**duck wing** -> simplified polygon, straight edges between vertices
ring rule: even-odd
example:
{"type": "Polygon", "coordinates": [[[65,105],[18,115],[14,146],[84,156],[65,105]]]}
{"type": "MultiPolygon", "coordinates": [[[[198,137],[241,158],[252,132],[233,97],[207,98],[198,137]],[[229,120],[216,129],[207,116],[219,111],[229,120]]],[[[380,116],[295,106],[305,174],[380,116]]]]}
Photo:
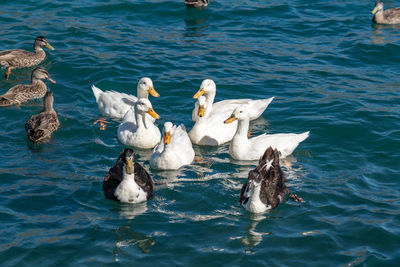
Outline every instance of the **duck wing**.
{"type": "Polygon", "coordinates": [[[121,182],[123,178],[123,169],[122,152],[120,156],[117,161],[117,162],[109,171],[105,177],[103,181],[103,191],[105,196],[116,201],[119,201],[117,197],[114,194],[115,190],[121,182]]]}
{"type": "Polygon", "coordinates": [[[25,128],[27,132],[28,138],[34,142],[37,142],[45,138],[50,137],[53,132],[58,129],[59,125],[59,121],[56,113],[54,112],[50,112],[52,113],[41,113],[37,115],[32,116],[25,124],[25,128]]]}
{"type": "Polygon", "coordinates": [[[21,49],[14,49],[12,50],[1,51],[0,54],[0,65],[7,67],[11,65],[14,65],[15,63],[14,61],[18,59],[18,58],[22,58],[27,57],[32,55],[33,54],[29,52],[21,49]]]}
{"type": "Polygon", "coordinates": [[[245,193],[248,189],[248,181],[246,181],[244,185],[242,187],[240,195],[239,202],[242,204],[246,204],[249,199],[250,198],[246,196],[245,193]]]}
{"type": "Polygon", "coordinates": [[[146,192],[147,192],[147,199],[149,199],[153,197],[154,191],[154,184],[153,180],[148,172],[135,160],[134,171],[135,178],[135,182],[146,192]]]}

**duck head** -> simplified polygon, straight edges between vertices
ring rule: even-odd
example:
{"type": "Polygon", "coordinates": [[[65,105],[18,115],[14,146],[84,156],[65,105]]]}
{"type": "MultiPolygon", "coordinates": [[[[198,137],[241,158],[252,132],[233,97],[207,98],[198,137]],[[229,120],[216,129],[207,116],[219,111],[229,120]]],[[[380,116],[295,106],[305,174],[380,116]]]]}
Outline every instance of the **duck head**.
{"type": "Polygon", "coordinates": [[[147,113],[153,117],[153,118],[158,119],[161,117],[153,110],[151,102],[147,99],[145,98],[141,98],[136,102],[135,107],[139,113],[141,113],[143,116],[146,112],[147,113]]]}
{"type": "Polygon", "coordinates": [[[207,79],[202,82],[202,83],[199,90],[198,91],[193,97],[195,99],[199,98],[200,96],[205,95],[211,94],[215,95],[216,89],[216,85],[214,81],[210,79],[207,79]]]}
{"type": "Polygon", "coordinates": [[[123,172],[125,178],[126,175],[130,175],[134,174],[134,167],[135,155],[133,150],[129,148],[126,148],[122,154],[123,168],[123,172]]]}
{"type": "Polygon", "coordinates": [[[376,1],[374,9],[372,10],[372,14],[375,14],[379,12],[382,12],[384,8],[383,3],[381,0],[377,0],[379,1],[376,1]]]}
{"type": "Polygon", "coordinates": [[[137,94],[138,98],[148,98],[148,94],[150,93],[151,95],[155,97],[159,97],[160,95],[155,91],[152,80],[150,78],[146,77],[144,77],[139,80],[137,87],[137,94]]]}
{"type": "Polygon", "coordinates": [[[31,78],[32,81],[37,80],[41,80],[46,79],[53,83],[57,83],[52,79],[51,79],[50,75],[47,70],[42,67],[37,67],[32,71],[31,78]]]}
{"type": "Polygon", "coordinates": [[[35,51],[39,49],[39,50],[43,50],[44,47],[48,48],[50,50],[54,50],[54,49],[49,43],[47,39],[43,36],[39,36],[35,38],[34,47],[35,51]]]}
{"type": "Polygon", "coordinates": [[[225,124],[230,123],[231,123],[237,120],[241,121],[242,120],[249,119],[249,114],[246,107],[245,106],[241,106],[236,108],[235,108],[233,112],[229,118],[224,121],[225,124]]]}
{"type": "Polygon", "coordinates": [[[174,125],[170,122],[166,122],[164,125],[164,145],[167,145],[171,143],[171,133],[173,126],[174,125]]]}

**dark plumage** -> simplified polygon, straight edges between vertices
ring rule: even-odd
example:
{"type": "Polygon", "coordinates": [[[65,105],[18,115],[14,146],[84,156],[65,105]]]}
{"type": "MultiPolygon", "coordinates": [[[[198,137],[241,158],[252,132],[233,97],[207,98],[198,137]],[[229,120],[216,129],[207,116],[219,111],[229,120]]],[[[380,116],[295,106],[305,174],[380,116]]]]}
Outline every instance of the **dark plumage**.
{"type": "Polygon", "coordinates": [[[8,106],[13,105],[17,105],[32,99],[44,97],[48,90],[46,84],[41,79],[46,79],[54,83],[56,82],[50,78],[48,71],[40,66],[32,71],[31,78],[31,84],[23,84],[17,85],[11,88],[4,94],[0,96],[0,107],[8,106]]]}
{"type": "Polygon", "coordinates": [[[386,10],[384,10],[384,6],[382,1],[378,0],[377,2],[376,0],[375,6],[372,12],[374,14],[373,18],[373,22],[380,24],[400,24],[400,8],[394,8],[386,10]]]}
{"type": "Polygon", "coordinates": [[[277,149],[273,150],[270,146],[260,159],[257,167],[249,172],[248,179],[242,188],[239,201],[247,210],[254,212],[261,212],[270,209],[276,208],[284,199],[287,193],[289,193],[291,198],[301,203],[302,199],[290,193],[290,192],[286,187],[286,179],[279,163],[279,153],[277,149]],[[258,197],[254,196],[257,187],[261,182],[261,188],[258,197]],[[253,204],[249,203],[253,200],[253,204]]]}
{"type": "Polygon", "coordinates": [[[122,181],[124,176],[124,166],[126,163],[126,157],[133,157],[134,161],[134,179],[137,185],[142,188],[143,191],[147,193],[147,200],[152,199],[154,192],[154,183],[149,173],[137,162],[135,158],[134,152],[131,148],[127,148],[120,154],[116,163],[109,171],[105,177],[103,181],[103,189],[105,196],[116,201],[120,201],[114,194],[117,188],[122,181]]]}
{"type": "Polygon", "coordinates": [[[208,6],[208,5],[210,1],[208,0],[185,0],[185,3],[187,7],[204,7],[208,6]]]}
{"type": "Polygon", "coordinates": [[[51,50],[55,50],[49,43],[46,38],[42,36],[38,36],[35,40],[34,45],[34,53],[27,51],[19,49],[8,50],[0,52],[0,66],[8,68],[6,75],[5,75],[7,80],[10,73],[11,73],[11,69],[16,68],[22,68],[34,66],[40,63],[46,58],[46,54],[42,48],[46,47],[51,50]]]}
{"type": "Polygon", "coordinates": [[[33,142],[38,142],[44,139],[51,137],[52,133],[58,129],[60,124],[58,118],[56,111],[53,108],[54,99],[53,95],[51,91],[46,93],[44,101],[44,109],[38,114],[33,116],[25,123],[25,127],[27,134],[28,138],[33,142]]]}

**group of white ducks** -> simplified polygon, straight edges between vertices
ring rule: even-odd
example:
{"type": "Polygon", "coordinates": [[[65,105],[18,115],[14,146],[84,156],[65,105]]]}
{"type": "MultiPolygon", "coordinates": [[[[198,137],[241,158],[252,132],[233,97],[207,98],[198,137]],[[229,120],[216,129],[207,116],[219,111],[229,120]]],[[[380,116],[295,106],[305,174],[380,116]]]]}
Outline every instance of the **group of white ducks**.
{"type": "Polygon", "coordinates": [[[309,136],[309,132],[298,134],[291,133],[279,134],[265,134],[249,138],[249,121],[259,118],[274,98],[256,100],[248,99],[241,99],[225,100],[214,103],[216,92],[216,84],[210,79],[204,80],[194,97],[197,101],[192,112],[192,118],[194,124],[191,130],[187,133],[184,125],[174,125],[170,122],[165,122],[162,134],[155,124],[155,120],[161,118],[154,110],[148,96],[159,97],[150,78],[144,77],[138,82],[137,91],[138,97],[114,91],[103,91],[92,85],[93,92],[100,111],[103,115],[116,119],[122,119],[117,131],[119,141],[124,145],[146,149],[154,149],[150,161],[150,166],[155,169],[164,170],[175,170],[192,163],[195,155],[192,144],[208,146],[218,146],[231,141],[229,151],[232,158],[238,160],[258,160],[263,154],[266,148],[270,147],[275,148],[280,152],[281,158],[291,154],[298,145],[309,136]]]}
{"type": "MultiPolygon", "coordinates": [[[[130,95],[113,91],[104,91],[93,85],[92,90],[101,113],[105,116],[118,120],[122,120],[117,131],[119,141],[126,146],[147,149],[153,149],[150,159],[150,168],[158,170],[176,170],[186,165],[190,165],[194,161],[195,153],[192,144],[207,146],[217,146],[230,142],[229,150],[231,157],[237,160],[259,160],[267,151],[276,158],[273,165],[267,167],[268,160],[260,160],[258,168],[264,171],[259,171],[258,182],[254,183],[242,193],[241,202],[247,209],[253,212],[261,212],[274,207],[268,199],[261,197],[267,193],[275,196],[275,203],[279,203],[283,199],[281,195],[288,192],[284,186],[285,179],[279,165],[279,156],[284,158],[292,153],[299,144],[309,136],[309,131],[299,134],[290,133],[280,134],[264,134],[249,139],[249,121],[259,118],[274,98],[254,100],[250,99],[239,99],[225,100],[214,103],[216,92],[216,83],[209,79],[204,80],[194,97],[197,101],[194,106],[192,113],[193,126],[188,134],[183,124],[174,125],[170,122],[165,122],[162,134],[155,123],[160,117],[154,110],[149,98],[149,94],[155,97],[161,96],[155,91],[151,78],[145,77],[139,80],[137,87],[137,96],[130,95]],[[256,193],[257,197],[252,196],[252,192],[256,193]],[[282,186],[276,188],[277,183],[282,186]]],[[[134,159],[133,149],[127,148],[121,154],[115,166],[111,168],[104,181],[103,186],[104,193],[109,198],[123,202],[135,203],[147,200],[153,195],[154,185],[150,175],[134,159]]],[[[293,197],[295,201],[300,200],[293,197]]]]}

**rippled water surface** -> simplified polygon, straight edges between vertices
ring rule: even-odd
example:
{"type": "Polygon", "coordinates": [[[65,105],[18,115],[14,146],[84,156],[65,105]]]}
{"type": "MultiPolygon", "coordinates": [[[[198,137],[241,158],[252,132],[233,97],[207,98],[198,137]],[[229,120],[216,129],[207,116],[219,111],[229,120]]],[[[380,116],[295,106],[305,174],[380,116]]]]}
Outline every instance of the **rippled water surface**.
{"type": "MultiPolygon", "coordinates": [[[[47,143],[32,145],[25,136],[24,122],[41,109],[42,101],[33,101],[18,107],[2,108],[0,112],[0,261],[4,266],[25,265],[94,265],[105,264],[218,266],[223,265],[350,266],[354,265],[381,266],[395,265],[400,263],[400,187],[399,183],[400,149],[400,27],[372,25],[370,12],[375,1],[214,0],[206,10],[186,9],[181,1],[36,1],[20,0],[0,4],[0,50],[15,48],[31,49],[35,36],[44,35],[55,48],[43,63],[58,84],[48,84],[54,94],[61,127],[47,143]],[[216,148],[195,147],[196,154],[206,160],[175,172],[151,172],[156,183],[155,198],[142,205],[121,205],[105,198],[102,191],[102,179],[123,148],[116,138],[117,121],[111,121],[105,132],[93,123],[100,115],[90,88],[93,83],[103,89],[135,93],[137,80],[144,76],[151,77],[161,98],[151,98],[154,108],[161,116],[160,127],[166,120],[191,126],[192,97],[203,79],[212,78],[217,83],[217,99],[276,97],[262,117],[251,124],[252,134],[311,131],[310,137],[299,146],[283,167],[288,179],[289,188],[307,201],[303,205],[288,201],[269,213],[253,215],[244,210],[238,203],[240,189],[255,162],[236,162],[230,159],[227,145],[216,148]]],[[[0,79],[0,94],[14,85],[28,80],[31,69],[14,70],[8,81],[0,79]]],[[[136,150],[138,159],[148,170],[151,151],[136,150]]],[[[385,1],[386,7],[396,7],[395,1],[385,1]]]]}

